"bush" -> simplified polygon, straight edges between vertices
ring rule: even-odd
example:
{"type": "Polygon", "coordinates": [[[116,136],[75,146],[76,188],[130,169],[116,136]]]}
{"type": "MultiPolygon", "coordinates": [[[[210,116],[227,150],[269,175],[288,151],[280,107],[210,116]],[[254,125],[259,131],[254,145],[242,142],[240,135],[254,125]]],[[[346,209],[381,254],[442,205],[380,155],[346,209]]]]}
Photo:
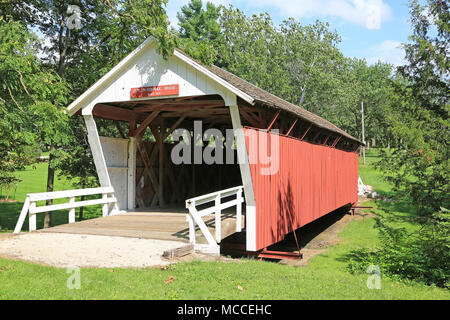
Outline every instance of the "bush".
{"type": "Polygon", "coordinates": [[[450,289],[450,211],[442,207],[442,210],[428,217],[427,221],[421,224],[421,228],[417,231],[410,233],[404,228],[396,228],[393,224],[392,216],[386,214],[386,211],[377,217],[377,227],[380,232],[381,246],[376,250],[363,249],[355,250],[350,254],[350,261],[348,268],[352,273],[365,271],[369,265],[377,265],[381,270],[383,274],[396,278],[413,280],[450,289]]]}

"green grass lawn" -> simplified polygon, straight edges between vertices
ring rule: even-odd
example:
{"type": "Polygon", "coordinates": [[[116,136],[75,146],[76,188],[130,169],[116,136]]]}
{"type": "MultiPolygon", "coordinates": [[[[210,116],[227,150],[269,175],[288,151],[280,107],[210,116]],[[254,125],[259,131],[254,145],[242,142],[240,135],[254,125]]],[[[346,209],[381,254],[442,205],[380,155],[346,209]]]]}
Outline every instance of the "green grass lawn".
{"type": "MultiPolygon", "coordinates": [[[[245,260],[241,263],[231,262],[205,262],[197,261],[177,264],[166,270],[150,268],[142,269],[81,269],[81,289],[67,290],[66,283],[69,276],[65,269],[48,267],[30,263],[0,258],[0,299],[450,299],[450,294],[447,290],[412,282],[402,282],[382,277],[380,290],[371,290],[366,287],[367,274],[352,274],[347,270],[349,252],[354,249],[377,246],[378,238],[373,219],[367,217],[363,220],[355,220],[348,224],[340,234],[341,240],[338,244],[331,247],[324,253],[314,257],[306,267],[293,267],[270,262],[261,262],[254,260],[245,260]],[[164,283],[171,275],[175,279],[169,284],[164,283]],[[238,291],[238,286],[246,289],[238,291]]],[[[380,179],[380,174],[370,166],[376,158],[368,158],[367,165],[359,168],[364,182],[374,186],[379,193],[391,193],[391,187],[380,179]]],[[[4,208],[2,203],[0,209],[4,208]]]]}

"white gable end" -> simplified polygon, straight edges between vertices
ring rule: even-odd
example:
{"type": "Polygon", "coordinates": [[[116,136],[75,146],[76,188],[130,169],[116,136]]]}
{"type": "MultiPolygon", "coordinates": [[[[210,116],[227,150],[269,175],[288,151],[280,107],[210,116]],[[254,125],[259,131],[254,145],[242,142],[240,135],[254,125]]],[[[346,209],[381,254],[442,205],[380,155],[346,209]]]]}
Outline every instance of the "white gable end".
{"type": "Polygon", "coordinates": [[[84,115],[92,114],[93,107],[98,103],[133,101],[155,99],[215,94],[221,95],[227,105],[236,105],[236,95],[240,96],[249,102],[253,102],[251,98],[212,73],[207,69],[177,51],[166,60],[158,53],[152,41],[147,40],[71,104],[68,109],[72,115],[81,108],[84,115]],[[130,93],[132,88],[168,85],[179,84],[179,94],[175,96],[160,96],[137,99],[131,99],[130,93]]]}

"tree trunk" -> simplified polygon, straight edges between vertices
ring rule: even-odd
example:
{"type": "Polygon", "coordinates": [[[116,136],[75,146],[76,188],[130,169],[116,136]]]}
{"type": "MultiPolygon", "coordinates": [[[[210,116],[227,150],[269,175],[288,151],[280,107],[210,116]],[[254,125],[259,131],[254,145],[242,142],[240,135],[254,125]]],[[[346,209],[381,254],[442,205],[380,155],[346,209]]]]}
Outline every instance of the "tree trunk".
{"type": "MultiPolygon", "coordinates": [[[[79,214],[79,221],[82,221],[83,219],[83,215],[84,207],[80,207],[79,214]]],[[[86,188],[86,184],[83,180],[82,185],[82,189],[85,189],[86,188]]],[[[84,201],[85,200],[85,196],[81,196],[81,201],[84,201]]]]}
{"type": "MultiPolygon", "coordinates": [[[[65,61],[66,52],[68,44],[69,35],[70,35],[69,31],[67,28],[65,42],[63,45],[63,34],[65,27],[63,23],[60,28],[59,35],[59,58],[57,71],[58,75],[62,78],[63,77],[65,61]]],[[[54,188],[54,177],[55,169],[51,167],[52,161],[54,158],[53,152],[54,146],[50,144],[50,152],[48,169],[47,182],[47,192],[52,192],[54,188]]],[[[44,228],[51,227],[51,212],[46,212],[44,219],[44,228]]],[[[52,200],[47,200],[45,205],[52,205],[52,200]]]]}
{"type": "MultiPolygon", "coordinates": [[[[80,207],[79,214],[79,221],[82,221],[83,219],[83,215],[84,207],[80,207]]],[[[81,196],[81,201],[84,201],[85,200],[85,196],[81,196]]]]}
{"type": "MultiPolygon", "coordinates": [[[[50,149],[50,153],[48,165],[47,184],[47,192],[52,192],[54,188],[54,176],[55,170],[51,165],[54,158],[53,151],[53,146],[51,146],[50,149]]],[[[45,213],[44,222],[44,228],[48,228],[51,227],[51,212],[47,212],[45,213]]],[[[52,200],[46,200],[46,205],[52,205],[52,200]]]]}

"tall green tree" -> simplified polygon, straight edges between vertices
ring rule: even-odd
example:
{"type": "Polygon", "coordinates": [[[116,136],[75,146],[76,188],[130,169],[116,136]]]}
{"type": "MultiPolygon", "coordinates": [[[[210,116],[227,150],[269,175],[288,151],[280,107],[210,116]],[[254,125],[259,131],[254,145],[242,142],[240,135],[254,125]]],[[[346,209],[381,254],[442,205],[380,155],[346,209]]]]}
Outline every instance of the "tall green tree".
{"type": "Polygon", "coordinates": [[[204,10],[202,0],[192,0],[189,4],[181,7],[181,11],[177,15],[179,22],[180,30],[179,30],[181,38],[189,38],[195,41],[215,41],[220,35],[220,27],[218,21],[220,13],[220,7],[215,6],[212,2],[206,2],[206,7],[204,10]]]}
{"type": "MultiPolygon", "coordinates": [[[[102,1],[84,0],[67,1],[61,0],[31,0],[22,2],[9,2],[2,7],[5,13],[13,13],[13,18],[21,21],[23,25],[38,31],[45,40],[41,46],[41,59],[47,68],[56,72],[71,89],[66,95],[66,99],[70,102],[78,96],[122,59],[127,54],[134,49],[145,39],[150,36],[156,40],[159,51],[165,58],[171,53],[176,40],[168,31],[168,23],[165,7],[168,1],[162,0],[106,0],[102,1]],[[32,15],[23,15],[17,12],[25,8],[32,11],[32,15]],[[74,18],[80,21],[74,24],[74,18]]],[[[56,167],[60,166],[61,170],[68,175],[72,175],[88,171],[93,162],[89,161],[77,162],[76,166],[69,164],[76,159],[67,155],[76,153],[89,154],[88,146],[80,142],[79,132],[83,132],[83,123],[79,121],[70,121],[72,132],[68,137],[75,139],[72,143],[62,144],[47,138],[45,147],[50,150],[50,158],[47,181],[47,191],[52,191],[55,172],[56,167]],[[83,153],[79,149],[80,145],[84,148],[83,153]],[[74,169],[82,165],[84,169],[74,169]],[[59,154],[65,153],[65,157],[59,154]]],[[[48,227],[51,223],[51,217],[49,213],[45,215],[44,226],[48,227]]]]}
{"type": "Polygon", "coordinates": [[[340,84],[338,75],[343,64],[345,63],[343,55],[337,47],[340,41],[340,37],[336,31],[329,31],[329,24],[318,21],[311,25],[304,26],[294,19],[290,19],[283,22],[281,26],[282,43],[284,48],[283,55],[287,61],[285,63],[284,74],[290,78],[291,90],[287,98],[294,103],[306,109],[316,113],[320,113],[324,112],[323,108],[333,105],[336,101],[337,97],[337,89],[340,84]]]}
{"type": "Polygon", "coordinates": [[[377,220],[380,232],[381,245],[379,249],[372,253],[363,255],[363,266],[374,263],[380,266],[385,273],[443,287],[450,288],[450,213],[448,209],[450,205],[449,186],[450,150],[448,141],[449,135],[449,54],[450,35],[449,20],[449,7],[446,1],[427,1],[426,5],[421,5],[418,1],[412,0],[410,4],[413,33],[410,37],[410,42],[404,45],[408,63],[400,68],[390,111],[387,118],[392,136],[401,142],[391,150],[383,152],[379,166],[398,191],[398,195],[416,208],[416,216],[397,216],[388,212],[380,213],[377,220]],[[413,231],[398,227],[398,222],[404,225],[405,220],[413,223],[413,231]]]}
{"type": "Polygon", "coordinates": [[[378,146],[386,146],[389,129],[389,125],[386,121],[386,116],[392,111],[388,108],[391,106],[394,93],[394,87],[393,66],[382,62],[378,62],[369,66],[364,59],[351,58],[345,58],[345,62],[335,74],[338,78],[336,82],[337,86],[335,90],[335,94],[330,102],[328,110],[324,110],[323,115],[328,119],[346,131],[359,138],[362,139],[362,123],[361,104],[364,103],[365,137],[367,142],[376,141],[378,146]]]}
{"type": "Polygon", "coordinates": [[[179,28],[176,32],[179,38],[178,46],[191,56],[209,65],[216,62],[218,53],[217,46],[221,33],[221,29],[218,20],[222,6],[217,6],[207,1],[206,8],[201,0],[191,0],[191,2],[181,7],[181,11],[177,13],[179,24],[179,28]]]}
{"type": "Polygon", "coordinates": [[[265,13],[248,17],[241,11],[230,6],[222,9],[222,13],[219,21],[222,31],[222,36],[218,45],[219,56],[216,64],[235,74],[251,83],[268,91],[283,97],[283,93],[287,91],[287,80],[278,76],[282,73],[283,61],[283,49],[280,45],[280,35],[275,26],[269,14],[265,13]]]}
{"type": "Polygon", "coordinates": [[[0,17],[0,158],[0,184],[11,184],[18,180],[13,175],[15,170],[23,169],[24,165],[34,162],[42,147],[53,141],[62,144],[67,142],[67,117],[62,111],[66,103],[67,88],[58,75],[50,69],[45,68],[37,57],[38,53],[35,46],[36,36],[29,32],[22,23],[13,20],[9,17],[0,17]]]}
{"type": "Polygon", "coordinates": [[[410,38],[411,42],[404,45],[408,64],[399,68],[399,74],[404,77],[403,86],[397,86],[398,94],[403,97],[401,106],[397,112],[392,112],[389,118],[393,134],[402,140],[402,145],[386,156],[387,166],[383,166],[389,178],[399,188],[404,188],[406,194],[410,196],[414,204],[418,206],[422,215],[427,216],[443,207],[449,208],[449,180],[448,169],[450,165],[450,151],[448,143],[449,125],[449,68],[450,30],[448,22],[450,15],[447,1],[428,1],[426,6],[422,6],[416,1],[411,1],[411,21],[414,32],[410,38]]]}

